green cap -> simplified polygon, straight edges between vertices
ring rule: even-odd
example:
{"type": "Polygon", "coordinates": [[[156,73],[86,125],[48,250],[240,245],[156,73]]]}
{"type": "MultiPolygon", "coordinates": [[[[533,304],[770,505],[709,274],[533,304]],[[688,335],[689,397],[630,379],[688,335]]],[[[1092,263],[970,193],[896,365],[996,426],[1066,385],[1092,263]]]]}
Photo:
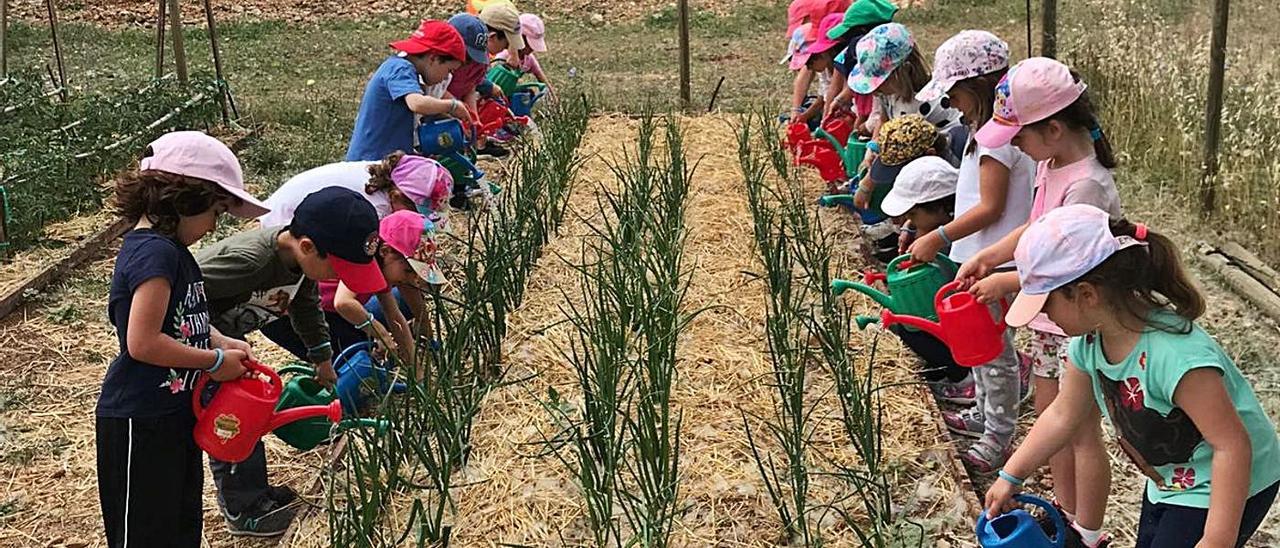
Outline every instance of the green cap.
{"type": "Polygon", "coordinates": [[[829,39],[838,39],[854,27],[864,25],[876,25],[891,22],[898,8],[888,0],[855,0],[846,11],[842,22],[834,28],[830,29],[827,35],[829,39]]]}

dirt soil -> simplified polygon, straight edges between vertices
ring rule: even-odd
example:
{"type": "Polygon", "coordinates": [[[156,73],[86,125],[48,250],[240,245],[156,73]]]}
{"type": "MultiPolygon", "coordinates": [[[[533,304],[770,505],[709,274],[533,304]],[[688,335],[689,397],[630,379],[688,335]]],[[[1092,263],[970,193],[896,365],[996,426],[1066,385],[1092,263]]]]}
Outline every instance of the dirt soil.
{"type": "MultiPolygon", "coordinates": [[[[217,21],[250,20],[281,21],[296,23],[314,23],[322,20],[345,19],[362,19],[385,16],[413,19],[424,18],[445,18],[464,9],[465,1],[420,0],[221,0],[212,2],[217,21]]],[[[666,0],[622,0],[607,2],[584,0],[522,0],[517,4],[522,10],[542,14],[549,24],[560,18],[598,25],[605,25],[634,20],[674,6],[674,2],[666,0]]],[[[60,21],[86,22],[110,28],[127,27],[153,27],[157,16],[157,2],[145,0],[89,0],[78,2],[60,2],[58,17],[60,21]]],[[[44,0],[11,0],[11,10],[16,18],[35,22],[48,21],[44,0]]],[[[203,3],[185,0],[182,5],[184,23],[199,26],[204,26],[203,3]]],[[[701,6],[703,2],[693,2],[692,9],[724,12],[731,7],[727,4],[701,6]]]]}

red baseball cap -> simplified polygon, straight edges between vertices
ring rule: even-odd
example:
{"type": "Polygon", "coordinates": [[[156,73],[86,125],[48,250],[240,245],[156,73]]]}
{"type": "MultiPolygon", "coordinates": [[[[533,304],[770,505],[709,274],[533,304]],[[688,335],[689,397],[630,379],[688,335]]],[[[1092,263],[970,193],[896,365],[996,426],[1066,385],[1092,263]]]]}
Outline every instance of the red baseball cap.
{"type": "Polygon", "coordinates": [[[423,20],[418,28],[406,39],[390,43],[391,47],[411,55],[430,53],[447,56],[460,61],[465,61],[467,57],[465,45],[459,32],[446,22],[438,20],[423,20]]]}

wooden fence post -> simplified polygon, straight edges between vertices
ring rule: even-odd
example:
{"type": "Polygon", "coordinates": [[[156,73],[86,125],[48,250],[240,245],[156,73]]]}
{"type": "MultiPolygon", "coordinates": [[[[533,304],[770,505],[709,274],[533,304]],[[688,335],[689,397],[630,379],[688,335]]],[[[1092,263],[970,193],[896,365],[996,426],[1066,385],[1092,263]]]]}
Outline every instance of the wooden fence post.
{"type": "Polygon", "coordinates": [[[1229,10],[1229,0],[1216,0],[1213,14],[1205,129],[1205,143],[1201,182],[1201,205],[1203,214],[1212,215],[1216,208],[1218,161],[1218,154],[1220,141],[1221,115],[1224,98],[1225,61],[1229,10]]]}
{"type": "Polygon", "coordinates": [[[1043,0],[1042,5],[1041,51],[1041,56],[1051,58],[1056,58],[1057,42],[1057,0],[1043,0]]]}
{"type": "Polygon", "coordinates": [[[690,70],[690,52],[688,0],[678,0],[678,18],[679,52],[680,57],[679,62],[679,90],[682,108],[686,110],[690,109],[692,104],[691,95],[690,70]]]}
{"type": "Polygon", "coordinates": [[[176,66],[177,75],[179,82],[185,86],[188,82],[188,76],[184,44],[182,15],[179,0],[168,0],[168,12],[173,43],[173,50],[176,66]]]}
{"type": "Polygon", "coordinates": [[[218,81],[218,85],[224,87],[219,92],[219,100],[223,123],[229,125],[230,119],[228,105],[229,88],[225,87],[225,79],[221,59],[219,42],[211,0],[203,0],[215,72],[215,76],[218,81]]]}
{"type": "Polygon", "coordinates": [[[8,78],[8,55],[7,42],[8,20],[8,0],[0,0],[0,79],[8,78]]]}
{"type": "Polygon", "coordinates": [[[157,80],[162,78],[165,73],[164,61],[165,53],[165,29],[167,22],[167,0],[157,0],[156,39],[156,52],[155,69],[154,73],[157,80]]]}
{"type": "Polygon", "coordinates": [[[55,0],[46,0],[46,4],[48,15],[51,35],[54,51],[59,83],[61,90],[61,98],[64,102],[68,100],[66,76],[61,46],[58,31],[58,23],[55,0]]]}

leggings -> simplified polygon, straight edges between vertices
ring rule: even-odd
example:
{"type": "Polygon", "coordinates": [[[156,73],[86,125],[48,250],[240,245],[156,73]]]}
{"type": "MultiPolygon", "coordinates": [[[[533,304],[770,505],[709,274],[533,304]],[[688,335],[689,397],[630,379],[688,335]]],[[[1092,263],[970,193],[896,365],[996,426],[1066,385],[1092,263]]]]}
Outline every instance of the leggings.
{"type": "MultiPolygon", "coordinates": [[[[1197,544],[1203,534],[1208,515],[1208,508],[1196,508],[1164,503],[1152,503],[1144,494],[1136,546],[1140,548],[1192,548],[1197,544]]],[[[1241,519],[1238,536],[1235,545],[1239,548],[1245,544],[1261,524],[1275,499],[1280,481],[1247,499],[1241,519]]]]}

